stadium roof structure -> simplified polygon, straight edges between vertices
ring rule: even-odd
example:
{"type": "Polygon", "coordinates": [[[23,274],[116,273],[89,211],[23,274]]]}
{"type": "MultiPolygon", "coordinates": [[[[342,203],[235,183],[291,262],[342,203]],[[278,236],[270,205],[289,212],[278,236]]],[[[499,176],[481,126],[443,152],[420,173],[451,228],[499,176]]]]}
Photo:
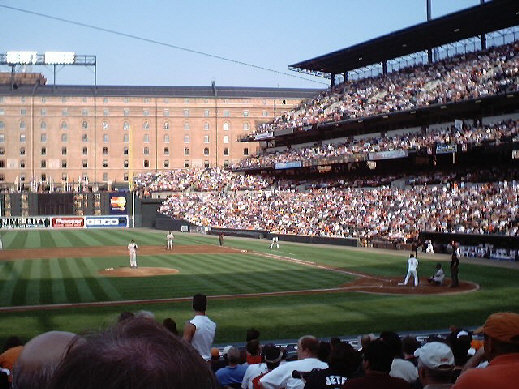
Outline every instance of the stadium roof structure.
{"type": "Polygon", "coordinates": [[[63,85],[54,86],[48,85],[21,85],[13,90],[10,85],[0,85],[0,95],[25,95],[48,96],[56,95],[59,96],[112,96],[173,97],[207,97],[234,98],[299,98],[307,99],[311,98],[322,91],[319,89],[280,88],[256,87],[251,87],[207,86],[85,86],[63,85]]]}
{"type": "Polygon", "coordinates": [[[362,43],[289,66],[292,70],[305,70],[313,72],[333,74],[339,74],[415,53],[484,34],[519,25],[519,0],[494,0],[489,2],[406,28],[362,43]]]}

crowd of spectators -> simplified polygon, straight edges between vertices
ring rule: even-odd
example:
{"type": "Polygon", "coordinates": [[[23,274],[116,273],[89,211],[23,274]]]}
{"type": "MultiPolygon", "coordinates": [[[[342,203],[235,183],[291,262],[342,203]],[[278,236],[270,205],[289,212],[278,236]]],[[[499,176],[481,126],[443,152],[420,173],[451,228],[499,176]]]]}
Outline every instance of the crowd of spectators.
{"type": "Polygon", "coordinates": [[[357,119],[385,113],[414,110],[426,106],[479,98],[500,93],[517,91],[519,87],[519,41],[480,52],[463,54],[426,65],[419,65],[392,73],[375,77],[345,82],[320,94],[312,100],[303,102],[299,107],[278,117],[272,123],[260,125],[256,133],[265,133],[286,128],[299,129],[319,123],[350,119],[357,119]]]}
{"type": "Polygon", "coordinates": [[[139,175],[134,178],[135,189],[143,197],[149,197],[152,192],[168,192],[191,191],[203,192],[208,191],[247,190],[245,189],[259,190],[268,188],[272,183],[272,179],[254,176],[238,175],[222,168],[214,168],[200,169],[194,168],[155,172],[149,172],[139,175]]]}
{"type": "Polygon", "coordinates": [[[512,141],[517,137],[519,126],[518,120],[509,120],[494,124],[482,125],[478,123],[472,126],[464,123],[463,128],[436,129],[421,133],[412,133],[397,135],[378,136],[359,138],[351,138],[340,143],[320,144],[303,147],[292,147],[281,151],[277,150],[266,150],[262,153],[245,158],[232,167],[236,169],[243,168],[272,167],[276,163],[282,163],[341,156],[351,154],[362,154],[385,151],[400,150],[424,150],[432,155],[434,145],[457,145],[462,150],[471,145],[479,145],[485,142],[495,142],[512,141]]]}
{"type": "Polygon", "coordinates": [[[383,331],[378,338],[372,334],[363,337],[360,343],[338,338],[320,340],[311,335],[301,336],[293,353],[289,352],[292,345],[261,344],[258,330],[253,329],[256,337],[251,339],[247,330],[247,344],[245,348],[233,345],[221,349],[212,347],[210,360],[205,360],[193,344],[158,322],[150,311],[147,315],[127,313],[109,328],[84,335],[77,335],[69,332],[51,331],[38,335],[23,345],[4,348],[0,358],[1,389],[97,389],[101,388],[124,389],[128,388],[139,389],[149,388],[160,389],[190,388],[197,389],[328,389],[369,388],[416,389],[515,388],[519,377],[519,313],[499,312],[490,315],[483,326],[472,332],[452,325],[449,335],[433,334],[423,338],[409,335],[403,338],[393,331],[383,331]],[[257,344],[257,359],[248,352],[250,342],[257,344]],[[4,363],[6,354],[16,356],[9,358],[9,365],[4,363]],[[10,352],[16,347],[17,353],[10,352]]]}
{"type": "Polygon", "coordinates": [[[519,182],[505,182],[477,184],[415,185],[414,187],[401,189],[385,187],[369,188],[329,188],[304,191],[284,190],[271,190],[228,192],[175,193],[163,203],[159,212],[203,226],[268,231],[273,233],[333,237],[356,237],[364,240],[385,239],[397,242],[416,238],[420,231],[454,232],[461,233],[518,235],[519,221],[519,182]]]}

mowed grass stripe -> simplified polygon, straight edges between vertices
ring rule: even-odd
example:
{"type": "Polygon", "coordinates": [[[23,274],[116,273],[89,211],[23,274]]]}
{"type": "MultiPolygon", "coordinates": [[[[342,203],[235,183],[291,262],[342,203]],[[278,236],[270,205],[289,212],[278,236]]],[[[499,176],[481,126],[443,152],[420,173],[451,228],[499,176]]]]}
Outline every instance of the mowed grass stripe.
{"type": "Polygon", "coordinates": [[[22,265],[21,270],[18,274],[18,278],[13,291],[12,302],[11,300],[12,305],[24,305],[26,301],[26,297],[27,285],[31,280],[30,278],[31,264],[29,260],[24,260],[20,262],[22,265]]]}
{"type": "Polygon", "coordinates": [[[26,248],[26,243],[28,236],[28,231],[23,230],[21,231],[16,231],[15,236],[13,240],[10,248],[13,249],[22,249],[26,248]]]}
{"type": "Polygon", "coordinates": [[[28,279],[26,283],[25,298],[24,305],[36,305],[40,303],[40,281],[42,278],[42,268],[43,260],[34,260],[32,261],[26,261],[29,267],[28,270],[28,279]]]}
{"type": "Polygon", "coordinates": [[[89,242],[88,236],[89,235],[82,231],[76,231],[60,230],[55,233],[57,236],[56,241],[59,242],[59,247],[82,247],[93,246],[92,242],[89,242]]]}
{"type": "Polygon", "coordinates": [[[72,275],[72,272],[70,268],[69,264],[75,260],[72,258],[59,258],[58,262],[61,272],[63,275],[63,282],[65,286],[66,296],[66,301],[70,303],[76,302],[80,301],[80,295],[77,284],[75,280],[72,275]]]}
{"type": "Polygon", "coordinates": [[[67,262],[70,276],[71,280],[75,283],[79,302],[87,302],[94,301],[95,297],[88,284],[85,280],[84,275],[81,270],[79,264],[80,260],[73,258],[67,258],[67,262]]]}
{"type": "Polygon", "coordinates": [[[23,271],[24,261],[16,261],[14,262],[8,262],[6,268],[9,273],[2,285],[0,296],[0,304],[3,306],[9,306],[13,305],[13,294],[20,277],[20,275],[23,271]]]}
{"type": "Polygon", "coordinates": [[[96,246],[116,246],[121,244],[120,240],[112,238],[111,233],[112,231],[105,229],[99,229],[101,230],[93,229],[87,229],[87,235],[92,242],[96,246]]]}
{"type": "MultiPolygon", "coordinates": [[[[15,262],[9,261],[4,261],[0,262],[0,280],[2,281],[6,281],[9,277],[12,270],[13,264],[15,262]]],[[[1,291],[1,286],[0,289],[1,291]]]]}
{"type": "Polygon", "coordinates": [[[38,235],[39,237],[39,243],[37,247],[36,245],[36,248],[45,247],[58,247],[54,238],[56,237],[54,233],[51,231],[45,230],[41,230],[38,235]]]}
{"type": "Polygon", "coordinates": [[[110,296],[106,294],[101,285],[97,280],[98,276],[96,267],[92,265],[93,259],[89,257],[85,257],[76,259],[76,263],[78,268],[83,276],[86,284],[93,295],[93,299],[96,301],[106,301],[110,300],[110,296]]]}
{"type": "Polygon", "coordinates": [[[90,284],[93,286],[93,290],[98,290],[99,294],[98,299],[102,301],[119,300],[123,299],[119,292],[108,279],[102,276],[98,275],[97,259],[85,258],[82,262],[84,266],[87,270],[89,275],[90,284]]]}
{"type": "Polygon", "coordinates": [[[55,259],[51,259],[47,262],[49,262],[50,273],[52,302],[56,304],[63,303],[67,303],[67,297],[65,284],[61,267],[60,268],[59,260],[55,259]]]}

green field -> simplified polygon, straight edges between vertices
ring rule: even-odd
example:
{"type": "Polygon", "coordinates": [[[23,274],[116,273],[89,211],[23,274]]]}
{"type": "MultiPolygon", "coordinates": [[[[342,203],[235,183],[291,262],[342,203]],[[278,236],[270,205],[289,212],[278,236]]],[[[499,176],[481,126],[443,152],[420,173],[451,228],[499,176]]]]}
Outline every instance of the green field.
{"type": "MultiPolygon", "coordinates": [[[[128,266],[128,256],[112,257],[108,249],[105,257],[88,258],[56,258],[41,260],[21,260],[0,262],[0,307],[32,306],[22,312],[0,312],[0,341],[13,334],[27,339],[39,333],[53,329],[82,332],[103,327],[115,321],[121,311],[151,310],[159,321],[169,316],[176,320],[179,329],[192,314],[189,301],[170,302],[156,301],[144,304],[128,304],[128,300],[154,300],[189,297],[196,293],[204,293],[210,296],[333,288],[352,280],[352,276],[273,259],[252,253],[220,254],[165,254],[139,257],[139,266],[176,268],[179,274],[141,278],[117,278],[98,275],[98,270],[128,266]],[[106,307],[52,308],[51,304],[101,302],[118,301],[122,303],[106,307]],[[34,306],[45,305],[44,311],[34,306]]],[[[519,270],[474,265],[462,260],[460,278],[478,283],[482,287],[479,291],[461,295],[424,296],[375,295],[347,292],[312,295],[297,295],[215,299],[209,300],[208,315],[217,322],[216,343],[244,341],[246,328],[255,327],[261,331],[263,339],[293,339],[308,333],[321,337],[349,335],[385,330],[412,331],[443,329],[450,325],[473,326],[480,324],[490,313],[497,311],[519,311],[519,270]]],[[[125,246],[132,237],[141,245],[165,245],[165,233],[151,230],[98,230],[23,231],[2,231],[4,249],[104,246],[125,246]]],[[[407,252],[380,253],[337,247],[282,243],[276,254],[333,266],[343,269],[385,276],[401,276],[405,269],[407,252]]],[[[270,253],[268,241],[226,237],[225,245],[261,253],[270,253]]],[[[215,237],[176,233],[175,245],[218,244],[215,237]]],[[[432,274],[436,261],[421,260],[420,271],[421,276],[432,274]]]]}

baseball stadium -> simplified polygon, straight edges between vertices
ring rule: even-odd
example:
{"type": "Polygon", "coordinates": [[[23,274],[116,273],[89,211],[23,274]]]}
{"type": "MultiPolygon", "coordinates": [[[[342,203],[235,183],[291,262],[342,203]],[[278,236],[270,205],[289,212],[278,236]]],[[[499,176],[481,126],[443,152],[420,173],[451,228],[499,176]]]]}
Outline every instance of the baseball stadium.
{"type": "MultiPolygon", "coordinates": [[[[294,72],[327,80],[327,89],[228,87],[186,87],[80,86],[48,84],[42,74],[15,71],[26,64],[28,52],[0,53],[0,65],[12,68],[12,72],[0,73],[0,345],[15,335],[25,342],[53,330],[82,335],[102,332],[119,322],[123,314],[153,317],[158,324],[172,318],[181,337],[193,316],[193,295],[207,295],[207,316],[217,325],[212,344],[222,355],[227,346],[245,347],[249,329],[259,330],[262,344],[304,348],[297,340],[309,334],[324,342],[338,338],[359,348],[362,335],[392,331],[404,337],[447,339],[452,333],[481,340],[472,332],[496,312],[519,314],[519,6],[515,1],[493,0],[287,66],[294,72]]],[[[33,66],[97,65],[94,57],[59,58],[49,63],[44,55],[33,53],[33,66]]]]}

